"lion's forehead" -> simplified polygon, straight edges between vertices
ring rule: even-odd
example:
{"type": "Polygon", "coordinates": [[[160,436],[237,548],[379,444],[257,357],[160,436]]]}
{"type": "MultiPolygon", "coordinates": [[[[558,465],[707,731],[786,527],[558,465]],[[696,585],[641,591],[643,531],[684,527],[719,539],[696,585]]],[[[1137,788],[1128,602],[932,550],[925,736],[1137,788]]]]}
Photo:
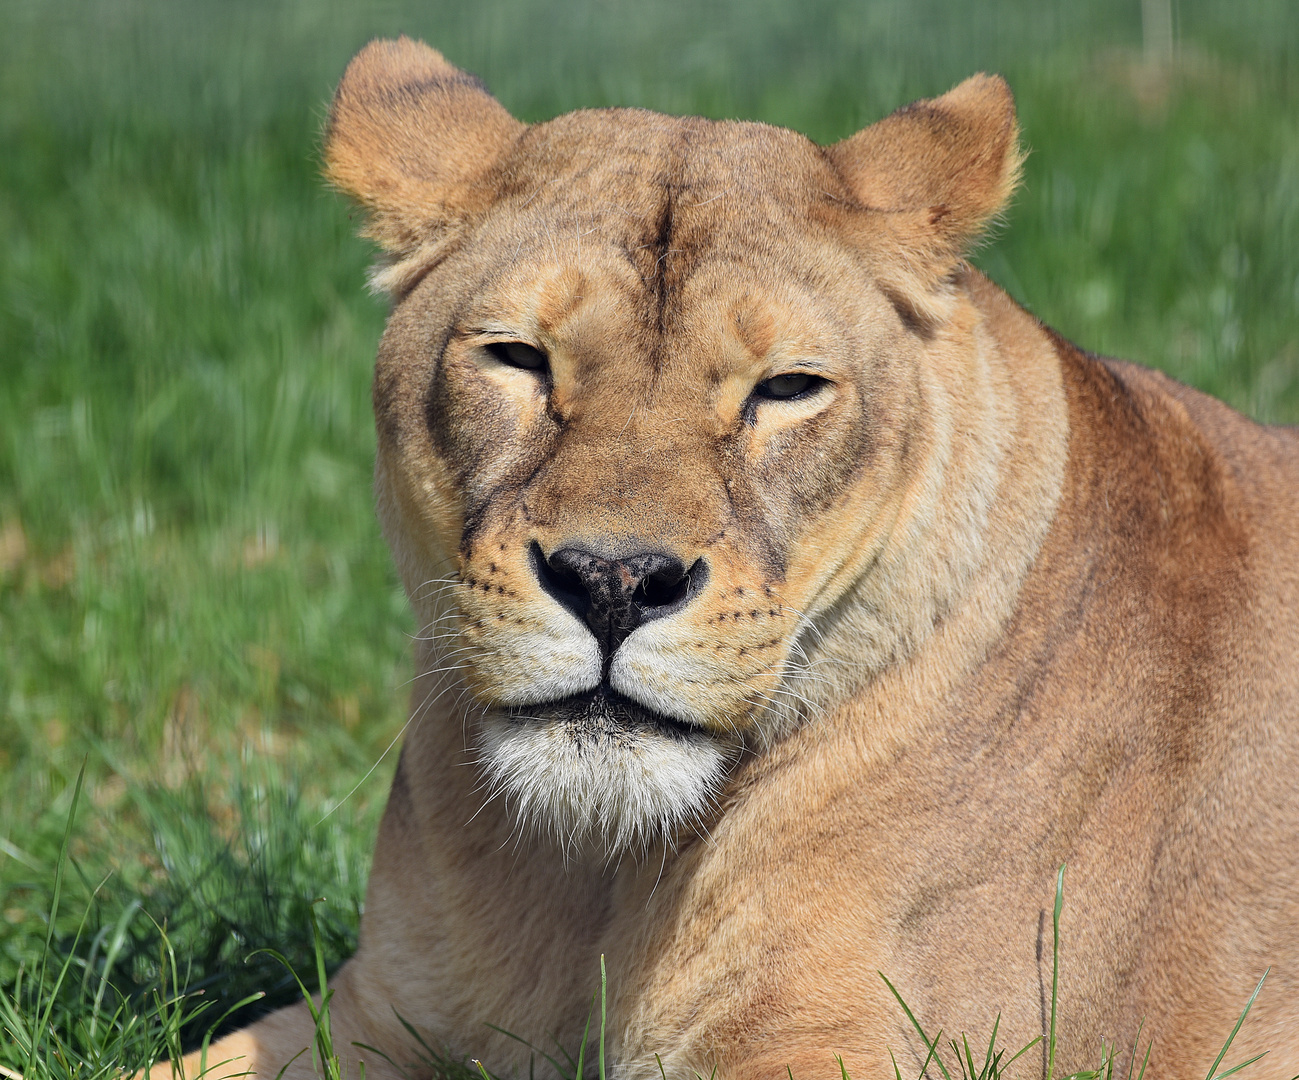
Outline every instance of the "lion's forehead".
{"type": "Polygon", "coordinates": [[[817,147],[801,135],[761,124],[667,116],[636,110],[595,110],[567,115],[528,130],[501,168],[502,178],[497,200],[489,212],[491,230],[515,239],[514,256],[536,249],[604,246],[620,254],[646,283],[669,284],[700,263],[740,255],[801,265],[794,249],[804,247],[809,217],[842,200],[842,182],[817,147]]]}
{"type": "Polygon", "coordinates": [[[807,199],[830,188],[842,189],[842,184],[818,147],[799,133],[755,122],[717,121],[696,117],[673,117],[633,108],[577,111],[528,129],[502,166],[508,181],[501,195],[534,195],[539,183],[552,187],[547,198],[558,201],[570,196],[601,192],[628,200],[628,209],[640,212],[661,207],[665,196],[691,204],[731,189],[752,199],[768,197],[788,203],[807,199]]]}

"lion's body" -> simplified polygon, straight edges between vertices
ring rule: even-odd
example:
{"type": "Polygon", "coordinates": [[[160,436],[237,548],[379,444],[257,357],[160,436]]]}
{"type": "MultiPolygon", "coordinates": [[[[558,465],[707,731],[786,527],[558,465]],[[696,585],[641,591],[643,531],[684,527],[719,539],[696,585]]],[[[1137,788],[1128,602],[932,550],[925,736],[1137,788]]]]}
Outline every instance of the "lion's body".
{"type": "MultiPolygon", "coordinates": [[[[369,47],[348,70],[330,125],[331,176],[375,211],[372,232],[394,256],[380,280],[398,295],[376,373],[379,513],[422,624],[412,724],[382,824],[358,952],[335,980],[335,1046],[367,1042],[400,1064],[415,1060],[406,1026],[499,1072],[527,1073],[528,1052],[488,1023],[549,1049],[579,1041],[602,954],[607,958],[609,1058],[619,1076],[720,1077],[838,1076],[837,1053],[857,1079],[920,1068],[924,1051],[876,971],[887,974],[928,1029],[986,1037],[998,1012],[1006,1047],[1042,1034],[1051,982],[1051,914],[1056,868],[1067,863],[1058,1072],[1096,1063],[1101,1040],[1155,1039],[1149,1076],[1186,1077],[1208,1066],[1263,969],[1273,970],[1236,1045],[1240,1056],[1270,1050],[1253,1077],[1291,1077],[1299,1059],[1299,435],[1257,425],[1154,372],[1085,355],[1051,333],[960,260],[960,246],[1006,199],[1017,164],[1009,97],[995,80],[976,80],[825,151],[779,129],[614,111],[577,114],[526,130],[435,54],[405,41],[369,47]],[[595,609],[610,565],[627,577],[648,558],[688,567],[678,591],[610,616],[595,609]]],[[[272,1076],[312,1035],[305,1008],[232,1036],[216,1057],[247,1053],[259,1076],[272,1076]]],[[[378,1076],[382,1058],[345,1048],[378,1076]]]]}

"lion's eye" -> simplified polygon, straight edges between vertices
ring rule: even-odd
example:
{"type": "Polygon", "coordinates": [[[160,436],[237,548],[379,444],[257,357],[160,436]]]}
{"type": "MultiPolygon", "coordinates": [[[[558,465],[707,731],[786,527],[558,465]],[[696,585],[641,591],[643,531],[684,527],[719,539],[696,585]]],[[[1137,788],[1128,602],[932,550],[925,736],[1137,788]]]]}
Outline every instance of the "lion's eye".
{"type": "Polygon", "coordinates": [[[493,342],[485,346],[486,350],[496,359],[509,366],[525,370],[541,373],[548,371],[548,360],[545,354],[534,347],[521,342],[493,342]]]}
{"type": "Polygon", "coordinates": [[[806,397],[816,392],[827,381],[819,376],[801,372],[776,375],[756,385],[755,392],[759,397],[781,400],[788,400],[806,397]]]}

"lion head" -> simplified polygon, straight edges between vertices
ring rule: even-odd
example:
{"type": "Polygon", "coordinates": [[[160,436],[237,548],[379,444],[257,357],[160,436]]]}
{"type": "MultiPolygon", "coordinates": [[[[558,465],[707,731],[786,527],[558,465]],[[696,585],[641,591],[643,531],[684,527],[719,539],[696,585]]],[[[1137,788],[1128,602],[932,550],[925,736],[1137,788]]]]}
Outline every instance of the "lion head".
{"type": "Polygon", "coordinates": [[[385,252],[372,280],[394,299],[374,378],[378,511],[421,626],[421,669],[449,672],[468,709],[464,721],[487,786],[509,799],[518,821],[613,853],[689,827],[705,816],[738,758],[766,751],[866,678],[901,660],[972,594],[976,580],[1013,582],[1027,561],[1013,537],[994,551],[986,529],[1005,451],[995,380],[983,362],[978,317],[961,290],[964,248],[1009,196],[1021,164],[1012,101],[1003,81],[980,75],[827,148],[768,124],[670,117],[635,109],[588,109],[529,127],[513,119],[479,83],[424,45],[406,39],[371,44],[350,63],[332,106],[327,137],[328,177],[370,210],[366,232],[385,252]]]}

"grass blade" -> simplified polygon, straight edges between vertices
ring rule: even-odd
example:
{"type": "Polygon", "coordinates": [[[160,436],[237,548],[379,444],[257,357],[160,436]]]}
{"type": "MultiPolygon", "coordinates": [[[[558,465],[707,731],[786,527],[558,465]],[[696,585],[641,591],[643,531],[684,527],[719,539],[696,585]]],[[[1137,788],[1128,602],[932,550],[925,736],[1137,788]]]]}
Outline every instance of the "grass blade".
{"type": "Polygon", "coordinates": [[[1000,1011],[996,1017],[990,1038],[983,1068],[979,1074],[980,1079],[996,1074],[994,1064],[997,1059],[995,1055],[995,1043],[1000,1024],[1001,1016],[1000,1011]]]}
{"type": "Polygon", "coordinates": [[[141,909],[142,901],[137,897],[127,905],[115,924],[108,946],[105,951],[103,964],[91,1011],[90,1029],[93,1040],[100,1018],[103,998],[109,983],[109,977],[125,943],[128,925],[141,909]]]}
{"type": "Polygon", "coordinates": [[[276,1076],[275,1080],[282,1080],[289,1068],[301,1057],[307,1052],[307,1048],[305,1047],[299,1051],[282,1066],[276,1076]]]}
{"type": "Polygon", "coordinates": [[[1270,971],[1270,966],[1263,974],[1241,1013],[1235,1025],[1206,1076],[1206,1080],[1221,1080],[1216,1075],[1216,1071],[1228,1052],[1231,1045],[1244,1022],[1270,971]]]}
{"type": "MultiPolygon", "coordinates": [[[[535,1054],[540,1054],[544,1060],[553,1068],[558,1075],[564,1075],[564,1070],[556,1059],[527,1040],[499,1026],[489,1023],[485,1026],[525,1046],[535,1054]]],[[[570,1055],[565,1054],[569,1061],[570,1068],[575,1066],[570,1055]]],[[[561,1053],[564,1048],[560,1047],[561,1053]]]]}
{"type": "Polygon", "coordinates": [[[399,1073],[405,1076],[409,1075],[406,1069],[395,1062],[388,1054],[369,1044],[354,1041],[351,1045],[357,1048],[373,1054],[387,1062],[390,1065],[399,1073]]]}
{"type": "Polygon", "coordinates": [[[1003,1072],[1009,1069],[1010,1065],[1027,1052],[1042,1042],[1043,1036],[1039,1035],[1030,1041],[1010,1058],[1002,1068],[1003,1072]]]}
{"type": "MultiPolygon", "coordinates": [[[[1137,1080],[1144,1080],[1146,1070],[1149,1060],[1153,1044],[1153,1039],[1147,1043],[1147,1050],[1141,1067],[1138,1073],[1137,1080]]],[[[1134,1046],[1134,1059],[1137,1047],[1134,1046]]]]}
{"type": "MultiPolygon", "coordinates": [[[[57,861],[50,913],[45,942],[41,957],[40,974],[34,985],[39,989],[44,987],[60,903],[64,873],[67,863],[73,827],[80,797],[83,787],[86,764],[84,758],[77,776],[57,861]]],[[[40,1032],[47,1030],[63,982],[71,965],[75,950],[75,946],[66,956],[54,985],[48,996],[46,1008],[33,1031],[25,1070],[28,1075],[34,1075],[40,1032]]]]}
{"type": "Polygon", "coordinates": [[[581,1043],[579,1048],[579,1052],[576,1064],[574,1080],[584,1080],[584,1066],[585,1054],[590,1032],[591,1020],[594,1011],[595,997],[593,993],[592,1007],[589,1012],[581,1043]]]}
{"type": "MultiPolygon", "coordinates": [[[[248,1005],[265,997],[265,992],[259,991],[242,999],[227,1009],[209,1028],[201,1044],[199,1077],[201,1077],[208,1071],[207,1056],[213,1034],[232,1014],[248,1005]]],[[[226,1061],[222,1061],[217,1067],[229,1063],[226,1061]]]]}
{"type": "Polygon", "coordinates": [[[1046,1080],[1054,1080],[1054,1068],[1057,1045],[1057,1022],[1060,924],[1063,902],[1063,886],[1065,867],[1063,863],[1058,870],[1053,915],[1053,965],[1047,1073],[1046,1080]]]}
{"type": "Polygon", "coordinates": [[[1217,1075],[1213,1080],[1221,1080],[1236,1073],[1266,1056],[1268,1052],[1264,1051],[1240,1064],[1217,1075]]]}
{"type": "MultiPolygon", "coordinates": [[[[953,1080],[937,1052],[938,1039],[931,1042],[904,999],[882,971],[876,971],[896,999],[929,1051],[929,1056],[926,1060],[926,1068],[930,1059],[934,1060],[946,1080],[953,1080]]],[[[941,1030],[938,1037],[941,1038],[941,1030]]]]}
{"type": "MultiPolygon", "coordinates": [[[[1139,1022],[1137,1031],[1134,1037],[1132,1054],[1130,1058],[1126,1075],[1125,1080],[1132,1080],[1132,1070],[1135,1064],[1136,1055],[1139,1051],[1139,1044],[1140,1036],[1144,1026],[1144,1018],[1139,1022]]],[[[1144,1070],[1145,1066],[1143,1065],[1141,1073],[1138,1074],[1138,1080],[1144,1076],[1144,1070]]],[[[1148,1045],[1147,1056],[1147,1061],[1150,1047],[1148,1045]]]]}
{"type": "MultiPolygon", "coordinates": [[[[600,971],[601,975],[600,990],[600,1022],[599,1045],[599,1057],[598,1070],[599,1080],[606,1080],[605,1067],[606,1000],[607,982],[605,958],[601,953],[600,960],[600,971]]],[[[581,1080],[580,1076],[575,1080],[581,1080]]]]}

